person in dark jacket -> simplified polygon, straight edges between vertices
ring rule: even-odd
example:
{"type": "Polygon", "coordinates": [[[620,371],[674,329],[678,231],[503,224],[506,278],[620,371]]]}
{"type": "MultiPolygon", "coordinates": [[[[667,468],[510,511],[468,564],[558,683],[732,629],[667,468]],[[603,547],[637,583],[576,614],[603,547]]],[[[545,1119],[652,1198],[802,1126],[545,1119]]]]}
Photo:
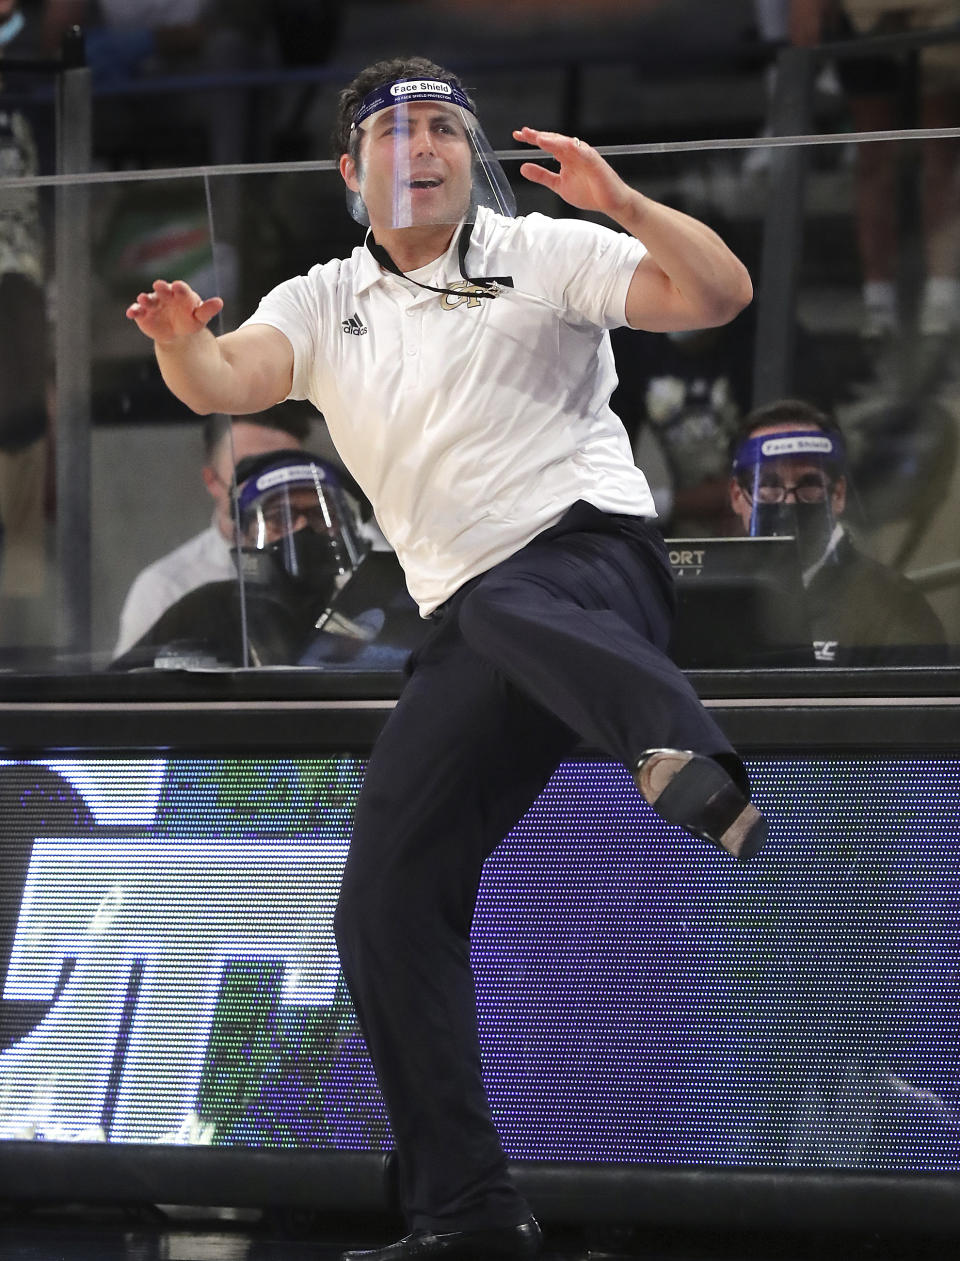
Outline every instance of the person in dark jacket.
{"type": "Polygon", "coordinates": [[[744,420],[734,446],[730,493],[731,507],[748,535],[795,536],[817,663],[830,665],[873,666],[940,663],[946,657],[944,629],[922,592],[902,575],[865,554],[853,539],[843,519],[849,490],[843,436],[824,414],[803,400],[784,399],[752,411],[744,420]]]}

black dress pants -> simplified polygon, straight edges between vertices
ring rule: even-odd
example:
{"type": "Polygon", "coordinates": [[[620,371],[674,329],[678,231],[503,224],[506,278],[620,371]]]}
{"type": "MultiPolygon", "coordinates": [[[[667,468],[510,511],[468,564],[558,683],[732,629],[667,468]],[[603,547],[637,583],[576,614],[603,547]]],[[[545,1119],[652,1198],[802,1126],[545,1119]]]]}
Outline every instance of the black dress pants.
{"type": "Polygon", "coordinates": [[[483,862],[536,799],[558,764],[582,739],[631,767],[648,747],[679,747],[718,757],[742,782],[743,766],[679,669],[664,654],[673,614],[672,578],[662,541],[653,526],[639,518],[612,516],[579,502],[555,525],[508,559],[465,585],[440,611],[436,626],[416,656],[409,680],[373,751],[358,804],[334,927],[341,961],[381,1087],[397,1146],[402,1202],[410,1227],[446,1231],[518,1224],[530,1213],[507,1176],[507,1162],[490,1115],[481,1073],[469,936],[483,862]]]}

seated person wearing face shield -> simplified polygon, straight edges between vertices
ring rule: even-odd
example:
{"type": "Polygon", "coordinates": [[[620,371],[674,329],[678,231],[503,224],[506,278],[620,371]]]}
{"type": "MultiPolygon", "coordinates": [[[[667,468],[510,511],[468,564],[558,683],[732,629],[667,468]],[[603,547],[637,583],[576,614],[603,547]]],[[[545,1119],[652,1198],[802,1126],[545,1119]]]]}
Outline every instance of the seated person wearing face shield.
{"type": "Polygon", "coordinates": [[[855,543],[843,519],[847,504],[848,480],[843,437],[826,416],[804,401],[785,399],[758,409],[746,417],[734,446],[730,496],[732,508],[749,536],[791,536],[795,538],[817,664],[867,666],[938,664],[945,659],[943,627],[923,595],[908,579],[864,554],[855,543]]]}
{"type": "Polygon", "coordinates": [[[203,426],[204,457],[201,477],[215,507],[208,527],[146,566],[134,579],[121,608],[118,636],[113,655],[116,659],[128,651],[157,622],[161,615],[187,593],[210,583],[231,579],[236,572],[231,550],[234,540],[234,524],[230,498],[235,463],[244,458],[302,446],[310,431],[310,421],[300,412],[283,405],[260,414],[234,419],[220,414],[207,417],[203,426]]]}
{"type": "Polygon", "coordinates": [[[237,463],[233,508],[240,545],[231,549],[238,573],[237,579],[210,583],[183,596],[114,666],[123,669],[157,665],[281,666],[290,665],[398,670],[424,630],[415,605],[405,591],[399,567],[392,553],[373,553],[359,531],[359,512],[335,467],[320,457],[294,448],[246,458],[237,463]]]}

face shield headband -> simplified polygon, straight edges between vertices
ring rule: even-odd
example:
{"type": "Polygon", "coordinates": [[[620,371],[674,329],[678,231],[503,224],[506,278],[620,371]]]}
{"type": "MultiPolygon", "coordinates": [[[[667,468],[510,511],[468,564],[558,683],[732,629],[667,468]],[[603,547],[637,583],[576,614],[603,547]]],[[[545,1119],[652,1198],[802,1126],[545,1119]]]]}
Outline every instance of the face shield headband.
{"type": "Polygon", "coordinates": [[[413,78],[381,85],[365,96],[353,118],[351,150],[363,191],[347,190],[347,208],[352,217],[365,227],[371,223],[364,195],[376,197],[381,219],[392,228],[472,221],[479,205],[511,218],[517,206],[512,189],[483,132],[467,96],[456,82],[413,78]],[[367,133],[368,152],[360,158],[361,132],[367,133]],[[377,146],[377,159],[371,164],[370,145],[377,146]],[[384,183],[372,189],[370,179],[384,183]]]}
{"type": "Polygon", "coordinates": [[[750,536],[794,536],[797,540],[801,562],[805,569],[823,559],[830,545],[837,523],[834,507],[833,489],[845,464],[845,450],[841,436],[818,431],[798,430],[747,438],[737,450],[733,462],[733,473],[751,502],[749,529],[750,536]]]}

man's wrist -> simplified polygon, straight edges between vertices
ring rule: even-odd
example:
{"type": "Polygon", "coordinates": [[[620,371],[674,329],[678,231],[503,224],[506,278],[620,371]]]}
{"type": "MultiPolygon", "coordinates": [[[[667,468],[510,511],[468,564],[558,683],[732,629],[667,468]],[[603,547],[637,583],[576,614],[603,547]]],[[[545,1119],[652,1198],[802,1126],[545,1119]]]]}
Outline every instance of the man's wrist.
{"type": "Polygon", "coordinates": [[[181,351],[199,347],[198,335],[210,331],[201,326],[194,330],[166,339],[154,338],[155,350],[175,354],[181,351]]]}
{"type": "Polygon", "coordinates": [[[638,235],[647,216],[650,203],[644,195],[624,184],[624,196],[617,200],[616,204],[606,211],[607,215],[632,235],[638,235]]]}

